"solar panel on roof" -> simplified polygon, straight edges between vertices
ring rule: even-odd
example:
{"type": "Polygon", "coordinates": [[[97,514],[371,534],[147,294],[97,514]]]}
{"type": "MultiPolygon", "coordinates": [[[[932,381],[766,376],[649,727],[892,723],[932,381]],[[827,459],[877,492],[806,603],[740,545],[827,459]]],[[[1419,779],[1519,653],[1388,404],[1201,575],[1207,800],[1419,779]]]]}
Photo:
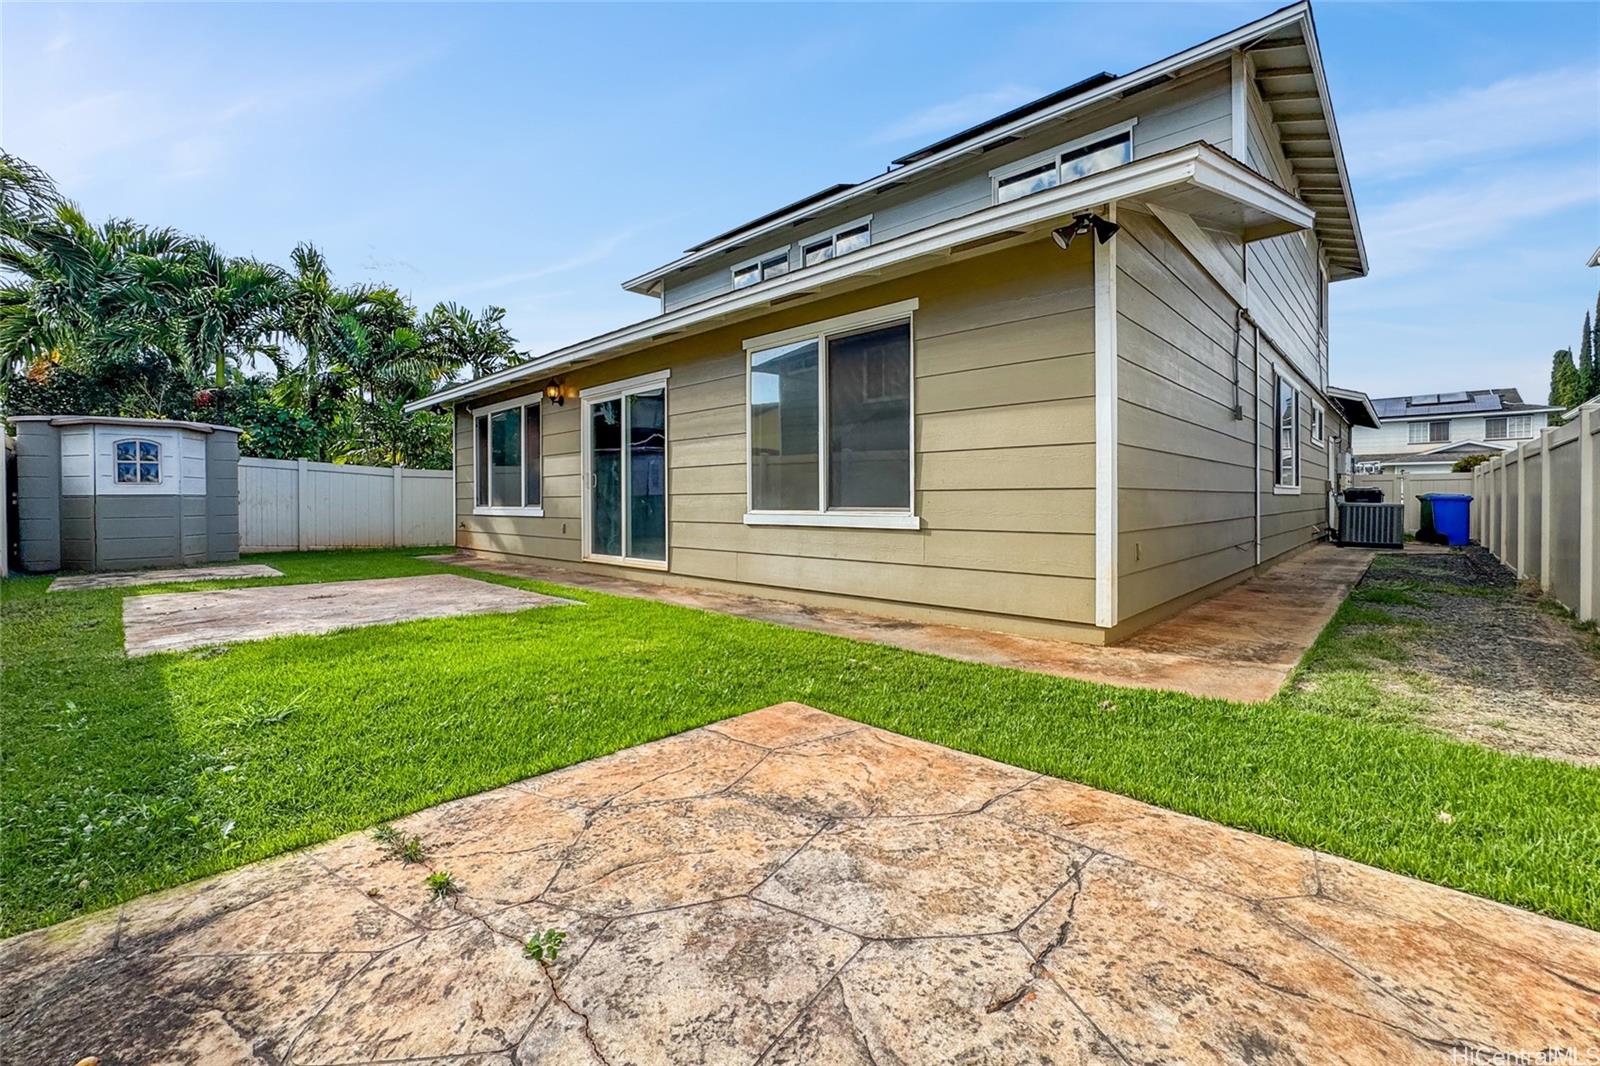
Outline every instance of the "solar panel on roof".
{"type": "Polygon", "coordinates": [[[1443,403],[1454,403],[1467,402],[1470,398],[1469,392],[1461,391],[1456,392],[1444,393],[1438,394],[1438,402],[1443,403]]]}
{"type": "Polygon", "coordinates": [[[1436,394],[1420,394],[1408,397],[1408,405],[1414,406],[1429,405],[1439,403],[1439,396],[1436,394]]]}

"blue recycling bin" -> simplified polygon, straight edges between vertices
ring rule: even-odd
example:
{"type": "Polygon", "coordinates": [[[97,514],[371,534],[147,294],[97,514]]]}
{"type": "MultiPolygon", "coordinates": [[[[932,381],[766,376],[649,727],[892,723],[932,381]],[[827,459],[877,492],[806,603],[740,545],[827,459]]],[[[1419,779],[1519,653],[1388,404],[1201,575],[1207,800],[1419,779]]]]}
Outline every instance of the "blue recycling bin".
{"type": "Polygon", "coordinates": [[[1424,521],[1424,526],[1431,526],[1434,537],[1427,538],[1453,546],[1461,546],[1469,543],[1470,527],[1470,504],[1473,497],[1467,494],[1439,493],[1427,493],[1420,496],[1425,511],[1431,511],[1431,522],[1424,521]]]}

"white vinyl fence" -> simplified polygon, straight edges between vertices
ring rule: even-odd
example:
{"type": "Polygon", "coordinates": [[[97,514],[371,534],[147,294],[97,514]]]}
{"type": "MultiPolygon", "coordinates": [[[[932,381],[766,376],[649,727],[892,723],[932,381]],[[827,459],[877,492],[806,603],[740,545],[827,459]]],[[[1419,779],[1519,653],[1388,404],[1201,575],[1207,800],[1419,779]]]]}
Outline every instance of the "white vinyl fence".
{"type": "Polygon", "coordinates": [[[244,458],[239,461],[239,519],[242,551],[284,551],[358,547],[450,545],[454,539],[454,472],[347,465],[298,460],[244,458]]]}
{"type": "Polygon", "coordinates": [[[1564,426],[1543,432],[1540,437],[1475,468],[1474,475],[1473,535],[1521,577],[1539,582],[1546,592],[1584,620],[1594,620],[1600,607],[1600,400],[1591,400],[1564,426]]]}
{"type": "MultiPolygon", "coordinates": [[[[1382,474],[1361,474],[1353,476],[1353,484],[1362,487],[1375,487],[1383,490],[1385,503],[1404,503],[1404,528],[1407,533],[1417,534],[1421,523],[1420,496],[1425,493],[1457,493],[1474,494],[1474,478],[1470,472],[1451,472],[1417,473],[1391,472],[1382,474]]],[[[1480,506],[1475,499],[1472,505],[1476,521],[1476,509],[1480,506]]]]}

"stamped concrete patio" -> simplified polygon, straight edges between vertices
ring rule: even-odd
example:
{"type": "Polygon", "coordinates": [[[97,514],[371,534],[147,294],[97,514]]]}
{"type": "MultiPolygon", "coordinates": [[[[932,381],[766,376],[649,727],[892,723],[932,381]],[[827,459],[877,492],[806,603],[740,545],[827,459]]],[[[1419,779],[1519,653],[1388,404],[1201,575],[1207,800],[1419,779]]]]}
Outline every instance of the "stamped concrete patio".
{"type": "Polygon", "coordinates": [[[22,1063],[278,1063],[433,1062],[467,1066],[678,1063],[770,1064],[1271,1062],[1456,1063],[1480,1053],[1593,1048],[1600,1029],[1600,935],[1434,886],[859,725],[789,703],[416,814],[399,825],[427,848],[424,864],[404,864],[364,833],[0,943],[0,1060],[22,1063]],[[524,939],[547,928],[567,933],[565,952],[548,968],[523,957],[524,939]],[[461,892],[435,902],[423,884],[429,870],[448,870],[461,892]]]}
{"type": "Polygon", "coordinates": [[[525,559],[495,558],[464,552],[422,558],[483,571],[671,603],[967,661],[980,662],[1106,684],[1172,690],[1199,696],[1246,702],[1261,702],[1274,696],[1370,564],[1375,552],[1323,543],[1312,547],[1110,647],[943,624],[921,623],[847,610],[586,571],[525,559]]]}

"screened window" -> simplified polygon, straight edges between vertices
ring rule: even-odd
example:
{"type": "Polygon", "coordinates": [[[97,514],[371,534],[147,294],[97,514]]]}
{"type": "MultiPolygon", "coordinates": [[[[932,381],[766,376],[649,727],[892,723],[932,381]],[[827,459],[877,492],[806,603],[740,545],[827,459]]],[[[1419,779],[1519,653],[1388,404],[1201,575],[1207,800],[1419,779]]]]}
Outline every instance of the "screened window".
{"type": "Polygon", "coordinates": [[[539,401],[535,399],[514,401],[474,414],[475,509],[482,511],[523,510],[539,508],[542,502],[539,401]]]}
{"type": "Polygon", "coordinates": [[[733,288],[740,289],[788,273],[790,268],[789,249],[785,248],[745,264],[741,264],[732,268],[733,288]]]}
{"type": "Polygon", "coordinates": [[[156,441],[145,439],[126,439],[114,443],[115,479],[116,484],[159,484],[161,480],[161,445],[156,441]]]}
{"type": "Polygon", "coordinates": [[[1131,161],[1132,157],[1132,127],[1088,137],[1053,150],[1049,153],[1018,162],[991,172],[995,203],[1003,203],[1065,184],[1131,161]]]}
{"type": "Polygon", "coordinates": [[[887,323],[841,328],[750,352],[750,503],[753,512],[793,512],[829,514],[911,511],[911,325],[904,319],[887,323]]]}
{"type": "Polygon", "coordinates": [[[1505,416],[1486,418],[1486,437],[1491,440],[1512,439],[1527,439],[1533,436],[1532,424],[1530,416],[1505,416]]]}
{"type": "Polygon", "coordinates": [[[1300,483],[1300,456],[1298,426],[1298,393],[1289,379],[1279,375],[1277,379],[1276,429],[1278,456],[1276,485],[1286,487],[1298,487],[1300,483]]]}
{"type": "Polygon", "coordinates": [[[1443,443],[1451,441],[1451,423],[1449,419],[1423,422],[1409,422],[1408,439],[1410,444],[1443,443]]]}

